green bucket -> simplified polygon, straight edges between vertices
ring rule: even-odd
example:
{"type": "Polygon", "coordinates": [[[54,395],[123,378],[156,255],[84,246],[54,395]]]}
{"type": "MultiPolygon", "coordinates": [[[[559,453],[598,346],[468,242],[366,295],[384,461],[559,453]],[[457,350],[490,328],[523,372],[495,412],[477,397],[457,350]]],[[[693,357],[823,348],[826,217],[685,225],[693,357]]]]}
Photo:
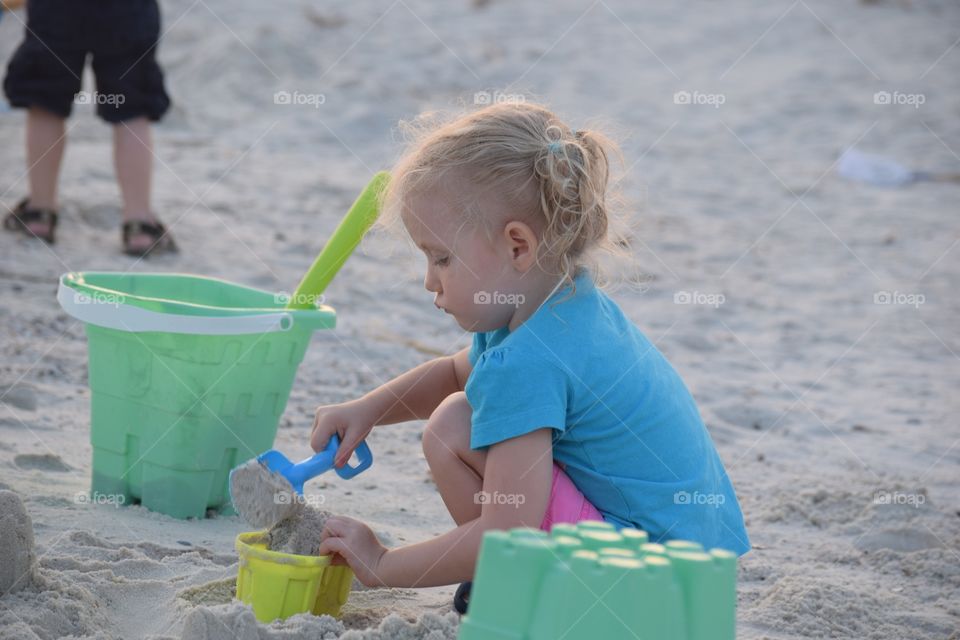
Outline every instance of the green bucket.
{"type": "Polygon", "coordinates": [[[144,507],[179,518],[204,517],[209,508],[232,514],[227,484],[229,470],[272,447],[279,419],[285,408],[296,372],[314,331],[335,327],[335,309],[324,305],[306,309],[290,309],[284,296],[211,278],[187,275],[84,272],[62,275],[57,298],[66,312],[85,323],[89,346],[89,384],[91,392],[92,493],[126,503],[140,502],[144,507]]]}

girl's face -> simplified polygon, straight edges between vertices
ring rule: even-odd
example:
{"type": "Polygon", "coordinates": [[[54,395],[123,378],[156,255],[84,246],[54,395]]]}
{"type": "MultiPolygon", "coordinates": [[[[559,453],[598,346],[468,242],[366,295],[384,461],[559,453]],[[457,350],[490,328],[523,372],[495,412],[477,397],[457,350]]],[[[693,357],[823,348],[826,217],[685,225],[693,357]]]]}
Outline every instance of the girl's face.
{"type": "Polygon", "coordinates": [[[402,220],[413,241],[423,252],[426,258],[425,288],[435,294],[434,305],[453,316],[462,329],[481,333],[507,326],[523,299],[517,276],[509,261],[509,252],[495,239],[491,242],[480,230],[467,225],[465,213],[457,208],[456,200],[443,186],[420,194],[412,194],[403,207],[402,220]]]}

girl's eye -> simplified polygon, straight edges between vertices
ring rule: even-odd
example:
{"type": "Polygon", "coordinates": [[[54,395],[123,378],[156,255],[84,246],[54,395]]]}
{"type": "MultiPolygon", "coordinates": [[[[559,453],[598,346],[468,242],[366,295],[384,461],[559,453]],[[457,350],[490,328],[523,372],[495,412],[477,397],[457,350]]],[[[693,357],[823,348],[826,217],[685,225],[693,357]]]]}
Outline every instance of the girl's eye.
{"type": "Polygon", "coordinates": [[[436,266],[447,266],[449,263],[449,257],[441,257],[443,258],[438,258],[434,260],[433,264],[436,266]]]}

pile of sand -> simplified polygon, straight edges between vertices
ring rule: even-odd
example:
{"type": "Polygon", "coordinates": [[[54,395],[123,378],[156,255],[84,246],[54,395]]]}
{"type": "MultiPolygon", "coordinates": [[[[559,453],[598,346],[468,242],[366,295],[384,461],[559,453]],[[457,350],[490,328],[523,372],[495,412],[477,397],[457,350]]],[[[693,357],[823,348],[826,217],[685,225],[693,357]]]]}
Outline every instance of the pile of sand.
{"type": "Polygon", "coordinates": [[[231,498],[237,513],[253,526],[259,528],[268,528],[268,546],[270,550],[301,555],[318,555],[322,530],[330,514],[305,503],[286,478],[280,474],[269,469],[254,459],[233,470],[230,475],[231,498]]]}
{"type": "Polygon", "coordinates": [[[106,615],[103,604],[91,590],[70,579],[50,571],[36,576],[33,582],[22,590],[4,595],[0,604],[0,638],[53,639],[71,637],[94,638],[113,638],[117,636],[106,632],[104,620],[106,615]]]}
{"type": "MultiPolygon", "coordinates": [[[[235,581],[237,566],[234,556],[219,555],[183,540],[179,548],[166,547],[152,542],[112,543],[89,531],[67,531],[46,545],[40,544],[34,550],[31,520],[18,494],[0,489],[0,576],[4,580],[0,594],[0,639],[117,638],[152,636],[161,638],[179,624],[182,616],[172,607],[156,608],[158,603],[173,602],[176,586],[182,582],[218,578],[208,584],[219,585],[227,580],[235,581]],[[142,616],[148,609],[152,612],[148,619],[142,616]]],[[[216,602],[228,589],[203,588],[192,594],[193,602],[216,602]]],[[[140,516],[150,520],[149,513],[140,516]]]]}
{"type": "Polygon", "coordinates": [[[255,528],[268,528],[293,515],[298,510],[297,496],[291,484],[280,474],[269,470],[255,459],[251,459],[233,470],[230,475],[230,489],[233,506],[241,517],[255,528]]]}
{"type": "MultiPolygon", "coordinates": [[[[222,575],[224,565],[231,565],[234,559],[215,556],[206,550],[171,549],[149,542],[130,544],[112,544],[93,534],[83,531],[73,531],[59,537],[52,546],[35,550],[31,520],[19,495],[3,489],[0,493],[0,638],[107,638],[128,637],[138,623],[133,615],[127,622],[130,626],[112,624],[110,617],[119,608],[131,614],[170,590],[169,579],[179,573],[206,575],[210,569],[222,575]]],[[[158,629],[169,628],[176,623],[176,616],[162,614],[153,616],[158,629]]]]}
{"type": "Polygon", "coordinates": [[[12,593],[29,586],[35,581],[35,567],[36,563],[32,523],[19,496],[12,491],[2,490],[0,494],[0,596],[8,593],[12,593]]]}
{"type": "Polygon", "coordinates": [[[315,616],[308,614],[300,614],[281,621],[276,621],[267,626],[258,624],[250,608],[238,602],[217,607],[200,607],[192,611],[185,619],[181,640],[232,640],[236,638],[255,640],[429,640],[455,640],[458,628],[458,615],[454,613],[445,614],[425,613],[415,622],[410,622],[395,614],[388,615],[377,627],[364,630],[347,630],[341,622],[330,616],[315,616]]]}
{"type": "Polygon", "coordinates": [[[318,555],[322,531],[327,520],[331,514],[308,505],[300,505],[294,514],[275,524],[268,532],[268,546],[270,550],[301,555],[318,555]]]}

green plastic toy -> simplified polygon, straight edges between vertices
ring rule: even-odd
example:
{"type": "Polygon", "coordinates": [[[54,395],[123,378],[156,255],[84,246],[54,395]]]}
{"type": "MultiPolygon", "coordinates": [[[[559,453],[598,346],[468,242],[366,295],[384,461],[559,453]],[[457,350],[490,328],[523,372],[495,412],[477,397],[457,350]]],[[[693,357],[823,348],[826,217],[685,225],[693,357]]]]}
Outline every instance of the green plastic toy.
{"type": "Polygon", "coordinates": [[[352,253],[366,232],[377,219],[379,212],[378,204],[380,196],[389,181],[389,173],[379,171],[371,180],[358,197],[299,284],[288,304],[289,309],[312,309],[315,305],[315,298],[321,294],[352,253]]]}
{"type": "Polygon", "coordinates": [[[634,529],[617,530],[606,522],[585,521],[578,524],[556,524],[549,535],[539,530],[519,528],[508,531],[489,531],[484,535],[470,598],[469,613],[462,619],[458,640],[553,640],[562,637],[566,640],[735,640],[736,554],[718,548],[707,552],[694,542],[672,541],[662,545],[649,543],[647,533],[634,529]]]}
{"type": "Polygon", "coordinates": [[[62,275],[57,299],[66,312],[85,323],[89,346],[89,385],[91,390],[92,500],[108,495],[114,502],[129,503],[138,500],[146,508],[180,518],[203,517],[210,508],[232,514],[227,483],[229,470],[271,447],[298,368],[314,331],[334,328],[337,317],[332,306],[292,303],[317,299],[377,216],[377,195],[389,177],[383,172],[372,179],[332,236],[291,299],[269,292],[211,278],[177,274],[69,273],[62,275]]]}

